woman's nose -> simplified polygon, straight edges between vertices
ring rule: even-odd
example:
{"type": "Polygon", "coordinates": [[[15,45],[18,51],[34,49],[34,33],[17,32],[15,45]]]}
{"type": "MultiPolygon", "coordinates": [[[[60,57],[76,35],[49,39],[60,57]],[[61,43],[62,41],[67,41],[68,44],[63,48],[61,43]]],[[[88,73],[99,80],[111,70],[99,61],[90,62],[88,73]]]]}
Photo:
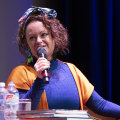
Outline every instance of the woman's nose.
{"type": "Polygon", "coordinates": [[[39,43],[43,42],[42,41],[42,38],[38,37],[37,38],[36,42],[39,43]]]}

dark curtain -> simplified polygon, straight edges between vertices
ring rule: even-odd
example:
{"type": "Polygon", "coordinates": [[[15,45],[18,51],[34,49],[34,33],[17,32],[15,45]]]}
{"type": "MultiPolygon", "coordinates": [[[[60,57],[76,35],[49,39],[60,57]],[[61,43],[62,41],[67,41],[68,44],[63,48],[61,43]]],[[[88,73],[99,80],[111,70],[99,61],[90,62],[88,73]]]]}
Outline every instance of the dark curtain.
{"type": "Polygon", "coordinates": [[[120,65],[119,60],[120,62],[120,0],[81,0],[42,0],[33,0],[33,5],[37,6],[53,8],[54,10],[55,8],[58,13],[58,18],[68,30],[69,34],[69,38],[71,43],[70,48],[70,54],[60,59],[70,62],[74,63],[84,74],[95,87],[95,89],[100,95],[106,99],[114,102],[120,105],[120,92],[119,94],[120,82],[119,78],[120,70],[119,72],[120,65]]]}

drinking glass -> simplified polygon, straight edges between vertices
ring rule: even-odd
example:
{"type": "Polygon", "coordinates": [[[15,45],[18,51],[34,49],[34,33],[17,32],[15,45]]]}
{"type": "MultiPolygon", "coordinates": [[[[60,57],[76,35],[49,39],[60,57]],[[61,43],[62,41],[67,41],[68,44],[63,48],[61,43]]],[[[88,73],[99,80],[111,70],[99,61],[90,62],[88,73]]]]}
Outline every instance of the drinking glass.
{"type": "Polygon", "coordinates": [[[31,99],[19,99],[19,107],[18,111],[30,111],[31,109],[31,99]]]}

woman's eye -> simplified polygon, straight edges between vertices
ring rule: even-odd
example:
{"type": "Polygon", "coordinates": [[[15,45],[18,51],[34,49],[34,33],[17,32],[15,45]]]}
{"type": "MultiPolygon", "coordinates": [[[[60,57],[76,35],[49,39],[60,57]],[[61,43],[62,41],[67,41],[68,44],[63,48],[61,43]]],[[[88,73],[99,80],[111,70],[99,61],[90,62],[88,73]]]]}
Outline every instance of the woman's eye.
{"type": "Polygon", "coordinates": [[[32,37],[29,38],[29,40],[34,40],[36,38],[32,36],[32,37]]]}
{"type": "Polygon", "coordinates": [[[47,33],[42,33],[41,36],[44,37],[48,35],[47,33]]]}

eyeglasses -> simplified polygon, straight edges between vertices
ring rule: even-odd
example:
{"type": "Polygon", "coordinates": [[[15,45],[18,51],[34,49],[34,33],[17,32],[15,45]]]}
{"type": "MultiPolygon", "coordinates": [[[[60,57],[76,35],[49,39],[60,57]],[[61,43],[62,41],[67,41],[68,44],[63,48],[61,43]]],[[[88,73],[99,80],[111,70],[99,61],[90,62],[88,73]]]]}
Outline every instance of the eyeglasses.
{"type": "Polygon", "coordinates": [[[57,17],[57,12],[53,9],[48,8],[36,7],[31,7],[33,8],[29,8],[18,21],[19,22],[21,22],[25,21],[25,24],[31,15],[35,16],[40,15],[45,15],[46,14],[49,19],[53,19],[57,17]]]}

